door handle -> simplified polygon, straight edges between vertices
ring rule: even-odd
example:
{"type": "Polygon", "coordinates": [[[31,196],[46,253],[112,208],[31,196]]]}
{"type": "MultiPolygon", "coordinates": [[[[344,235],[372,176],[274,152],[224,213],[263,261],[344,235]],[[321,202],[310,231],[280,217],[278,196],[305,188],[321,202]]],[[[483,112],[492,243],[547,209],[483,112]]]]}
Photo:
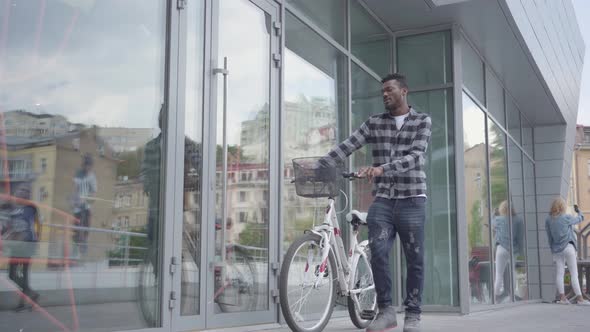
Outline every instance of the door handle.
{"type": "MultiPolygon", "coordinates": [[[[227,143],[227,93],[228,77],[229,73],[228,68],[228,61],[227,57],[224,57],[223,68],[213,68],[213,75],[223,74],[223,93],[222,110],[223,122],[222,124],[223,128],[222,133],[223,133],[222,144],[222,156],[223,160],[222,165],[222,202],[221,207],[222,215],[221,228],[220,230],[221,236],[220,240],[223,248],[225,241],[225,236],[227,213],[226,204],[227,206],[227,170],[228,166],[227,161],[228,148],[227,143]]],[[[221,261],[224,262],[226,254],[225,250],[221,250],[221,261]]]]}

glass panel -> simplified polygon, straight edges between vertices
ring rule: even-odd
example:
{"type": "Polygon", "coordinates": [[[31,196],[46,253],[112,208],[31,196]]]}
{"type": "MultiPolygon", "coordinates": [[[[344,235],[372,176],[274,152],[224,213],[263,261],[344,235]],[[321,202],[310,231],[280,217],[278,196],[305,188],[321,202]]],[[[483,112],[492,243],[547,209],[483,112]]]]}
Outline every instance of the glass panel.
{"type": "MultiPolygon", "coordinates": [[[[331,46],[322,38],[304,25],[287,11],[286,18],[285,81],[285,104],[283,114],[285,126],[283,134],[284,167],[283,202],[283,219],[284,235],[281,256],[285,252],[294,239],[301,235],[303,231],[323,222],[326,200],[303,198],[296,195],[294,184],[289,183],[294,176],[292,162],[292,158],[324,155],[339,141],[348,134],[345,86],[348,82],[346,69],[347,61],[343,54],[331,46]]],[[[339,202],[337,210],[343,206],[339,202]]]]}
{"type": "Polygon", "coordinates": [[[287,4],[291,5],[302,13],[306,18],[310,20],[336,41],[346,47],[347,40],[346,33],[346,7],[343,0],[324,0],[320,1],[314,0],[286,0],[287,4]]]}
{"type": "Polygon", "coordinates": [[[507,124],[507,128],[508,132],[515,141],[520,144],[521,142],[521,130],[520,113],[511,97],[507,97],[506,100],[507,124]]]}
{"type": "Polygon", "coordinates": [[[352,54],[361,60],[380,76],[386,76],[390,71],[391,52],[390,43],[390,36],[386,30],[378,23],[374,19],[357,1],[350,1],[350,6],[351,50],[352,54]]]}
{"type": "Polygon", "coordinates": [[[498,80],[496,78],[490,71],[490,70],[486,68],[486,104],[487,110],[493,117],[502,127],[506,127],[504,100],[504,91],[498,80]]]}
{"type": "Polygon", "coordinates": [[[398,71],[406,75],[410,89],[430,85],[438,85],[448,83],[453,81],[452,74],[452,64],[451,35],[450,31],[442,31],[431,33],[397,38],[398,71]]]}
{"type": "Polygon", "coordinates": [[[491,291],[490,240],[488,194],[488,188],[487,147],[485,133],[486,129],[485,116],[483,112],[467,95],[463,93],[464,164],[466,211],[468,234],[469,256],[469,278],[471,294],[471,304],[491,304],[491,291]]]}
{"type": "Polygon", "coordinates": [[[284,202],[284,252],[293,239],[314,223],[323,222],[323,214],[326,201],[296,197],[294,184],[289,183],[293,176],[292,158],[321,155],[326,154],[339,140],[339,125],[342,116],[346,111],[344,100],[345,93],[344,88],[346,80],[345,71],[346,61],[344,56],[293,16],[287,12],[286,21],[285,81],[285,117],[284,148],[285,177],[284,202]]]}
{"type": "MultiPolygon", "coordinates": [[[[372,115],[385,112],[382,99],[381,90],[382,84],[372,76],[353,63],[351,68],[352,84],[352,128],[355,130],[372,115]]],[[[374,199],[372,195],[372,184],[365,181],[353,181],[350,199],[351,209],[367,212],[374,199]]],[[[372,151],[371,146],[367,145],[351,154],[352,170],[357,170],[364,166],[368,166],[372,165],[372,151]]],[[[359,241],[368,239],[368,227],[362,227],[359,236],[359,241]]],[[[395,266],[396,248],[395,245],[389,263],[392,268],[395,266]]],[[[392,289],[392,299],[397,302],[397,291],[395,285],[392,289]]],[[[396,271],[392,270],[392,276],[397,276],[396,271]]]]}
{"type": "Polygon", "coordinates": [[[530,155],[528,156],[534,157],[534,155],[533,148],[534,150],[533,141],[533,128],[529,121],[523,116],[521,114],[522,134],[522,146],[525,151],[530,155]]]}
{"type": "Polygon", "coordinates": [[[484,68],[483,63],[478,55],[466,41],[462,43],[461,53],[463,70],[463,84],[481,104],[485,104],[484,77],[484,68]]]}
{"type": "Polygon", "coordinates": [[[453,124],[454,118],[452,94],[452,90],[436,90],[424,92],[410,93],[409,102],[418,111],[430,114],[432,121],[432,133],[426,160],[427,170],[426,168],[428,192],[427,211],[425,231],[425,272],[423,304],[458,306],[458,290],[456,220],[455,199],[456,195],[454,186],[455,180],[454,149],[454,128],[453,124]]]}
{"type": "Polygon", "coordinates": [[[187,36],[187,77],[185,111],[185,139],[184,162],[183,218],[181,290],[181,315],[196,315],[200,313],[200,269],[201,263],[200,259],[201,251],[201,210],[200,206],[201,198],[203,123],[202,93],[203,71],[204,0],[192,1],[187,14],[187,21],[189,25],[187,36]]]}
{"type": "MultiPolygon", "coordinates": [[[[371,116],[377,114],[385,112],[381,94],[381,88],[382,84],[372,76],[353,63],[351,68],[352,72],[352,127],[354,131],[371,116]]],[[[360,211],[368,211],[373,200],[372,193],[372,184],[365,181],[352,181],[351,207],[360,211]]],[[[367,145],[362,148],[351,155],[352,163],[352,169],[357,170],[364,166],[369,166],[373,164],[371,146],[367,145]]]]}
{"type": "Polygon", "coordinates": [[[525,219],[527,248],[526,253],[526,259],[528,267],[528,282],[529,282],[527,295],[529,299],[540,299],[540,294],[539,274],[540,272],[538,250],[538,237],[544,235],[537,232],[537,217],[535,185],[535,181],[534,164],[528,158],[524,158],[523,168],[524,172],[525,219]]]}
{"type": "MultiPolygon", "coordinates": [[[[528,299],[527,290],[527,271],[525,235],[526,230],[525,225],[524,207],[523,174],[523,165],[522,154],[519,148],[509,139],[508,159],[509,171],[510,205],[511,227],[513,271],[514,300],[519,301],[528,299]]],[[[502,241],[506,242],[506,237],[502,241]]]]}
{"type": "Polygon", "coordinates": [[[496,303],[511,302],[511,289],[510,274],[511,269],[510,258],[510,221],[509,214],[510,208],[507,200],[508,192],[506,149],[506,136],[497,125],[488,120],[489,163],[490,167],[491,199],[492,224],[494,244],[495,248],[494,253],[494,294],[496,303]]]}
{"type": "Polygon", "coordinates": [[[161,218],[163,135],[161,131],[166,115],[164,104],[165,32],[165,1],[131,1],[103,0],[99,1],[27,1],[7,2],[0,9],[0,21],[3,25],[2,39],[0,116],[2,149],[0,160],[3,169],[0,193],[3,230],[21,225],[22,231],[3,236],[0,270],[9,270],[8,277],[0,278],[0,320],[5,331],[46,331],[77,330],[92,331],[129,330],[160,326],[160,254],[163,222],[161,218]],[[29,308],[35,300],[35,309],[15,316],[12,310],[29,308]]]}
{"type": "Polygon", "coordinates": [[[246,0],[224,0],[219,3],[219,19],[220,35],[218,64],[222,66],[226,58],[229,72],[227,79],[227,99],[223,101],[224,81],[219,77],[217,109],[216,201],[214,276],[214,299],[216,313],[268,310],[268,250],[269,202],[268,197],[269,185],[270,90],[271,42],[272,21],[270,15],[246,0]],[[223,109],[226,101],[228,109],[223,109]]]}

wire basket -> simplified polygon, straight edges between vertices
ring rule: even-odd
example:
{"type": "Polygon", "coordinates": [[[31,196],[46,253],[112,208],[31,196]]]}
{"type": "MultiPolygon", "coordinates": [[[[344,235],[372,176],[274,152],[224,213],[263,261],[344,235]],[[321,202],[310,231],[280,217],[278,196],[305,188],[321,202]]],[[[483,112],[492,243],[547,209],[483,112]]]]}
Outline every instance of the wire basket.
{"type": "Polygon", "coordinates": [[[310,157],[306,158],[299,158],[293,159],[293,165],[294,169],[296,193],[298,196],[310,198],[329,197],[336,197],[339,193],[339,183],[342,179],[342,173],[345,166],[341,163],[337,163],[331,160],[328,162],[322,157],[310,157]]]}

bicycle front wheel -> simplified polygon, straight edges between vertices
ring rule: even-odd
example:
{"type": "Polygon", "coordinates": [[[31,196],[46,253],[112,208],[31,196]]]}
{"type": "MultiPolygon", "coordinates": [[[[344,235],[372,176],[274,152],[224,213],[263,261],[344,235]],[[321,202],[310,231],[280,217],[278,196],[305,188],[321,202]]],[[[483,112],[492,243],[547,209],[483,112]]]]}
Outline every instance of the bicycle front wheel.
{"type": "Polygon", "coordinates": [[[309,233],[304,235],[293,242],[286,253],[281,270],[279,292],[281,309],[288,325],[294,332],[317,332],[322,331],[328,322],[334,309],[337,280],[336,262],[332,251],[329,252],[328,258],[322,261],[322,246],[327,244],[323,244],[319,235],[309,233]]]}
{"type": "Polygon", "coordinates": [[[371,320],[366,320],[361,318],[361,313],[364,311],[375,311],[377,307],[377,298],[371,266],[367,257],[365,256],[359,255],[355,265],[353,265],[354,269],[353,274],[353,284],[350,290],[350,294],[348,298],[348,309],[351,320],[356,327],[360,329],[364,329],[370,324],[371,320]]]}

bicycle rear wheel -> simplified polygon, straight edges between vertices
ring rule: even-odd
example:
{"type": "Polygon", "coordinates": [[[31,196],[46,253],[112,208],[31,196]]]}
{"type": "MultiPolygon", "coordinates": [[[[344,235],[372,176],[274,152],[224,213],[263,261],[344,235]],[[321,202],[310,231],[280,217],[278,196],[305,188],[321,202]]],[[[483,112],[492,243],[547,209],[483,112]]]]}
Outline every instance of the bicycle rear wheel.
{"type": "Polygon", "coordinates": [[[370,324],[371,320],[366,320],[361,318],[361,313],[364,311],[375,311],[377,308],[377,298],[371,266],[367,257],[359,255],[356,264],[353,263],[355,268],[353,272],[354,283],[348,298],[348,309],[351,320],[356,327],[360,329],[364,329],[370,324]]]}
{"type": "Polygon", "coordinates": [[[255,311],[257,303],[258,289],[257,272],[253,261],[245,250],[237,246],[233,246],[231,251],[227,257],[228,259],[223,266],[215,270],[215,291],[214,298],[222,313],[255,311]]]}
{"type": "Polygon", "coordinates": [[[288,325],[294,332],[317,332],[322,331],[328,322],[334,309],[337,281],[336,261],[331,250],[327,259],[322,262],[322,245],[320,236],[310,233],[304,235],[293,242],[286,253],[281,270],[279,292],[281,309],[288,325]]]}
{"type": "Polygon", "coordinates": [[[158,272],[156,267],[157,257],[157,252],[150,249],[147,254],[143,262],[139,268],[139,277],[137,289],[137,296],[140,309],[143,317],[148,327],[155,327],[159,324],[160,314],[160,300],[159,289],[158,272]]]}

